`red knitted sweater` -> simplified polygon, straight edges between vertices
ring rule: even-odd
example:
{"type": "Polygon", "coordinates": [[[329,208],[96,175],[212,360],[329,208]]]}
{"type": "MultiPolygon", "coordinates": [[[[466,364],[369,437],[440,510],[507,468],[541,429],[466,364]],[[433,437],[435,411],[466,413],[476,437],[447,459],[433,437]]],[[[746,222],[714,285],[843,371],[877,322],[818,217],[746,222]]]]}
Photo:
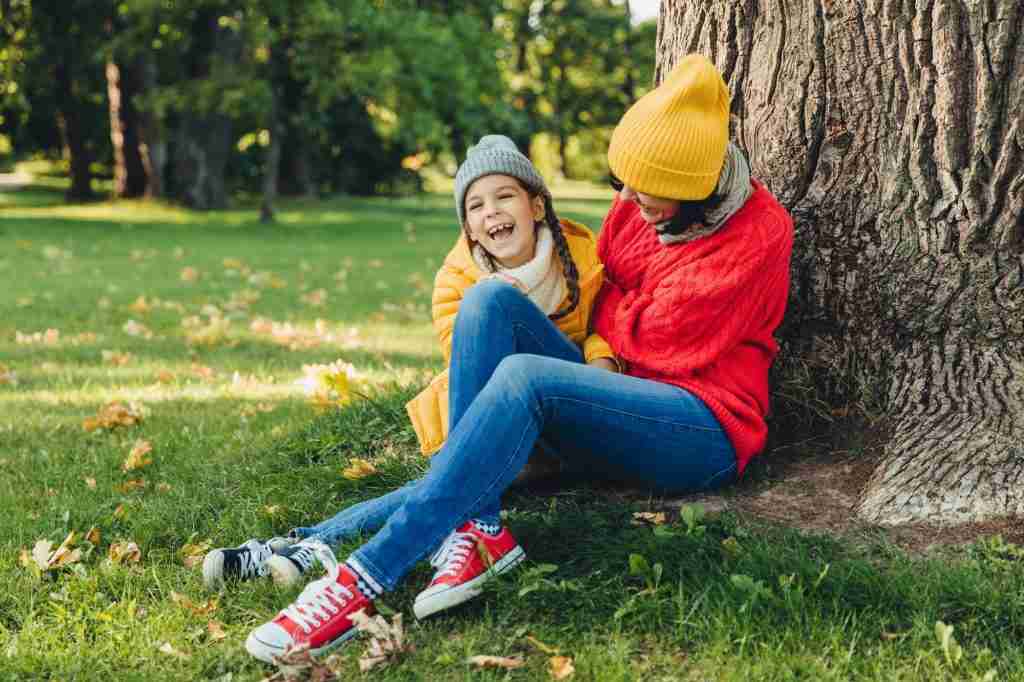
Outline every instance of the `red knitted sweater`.
{"type": "Polygon", "coordinates": [[[603,224],[598,246],[599,256],[605,267],[605,280],[593,311],[594,330],[606,339],[630,375],[677,385],[699,397],[712,411],[735,447],[739,474],[751,458],[763,449],[767,437],[768,370],[779,348],[772,334],[781,322],[787,302],[793,231],[791,216],[760,183],[752,181],[754,191],[742,208],[714,233],[687,243],[663,245],[652,227],[643,220],[635,203],[615,200],[603,224]]]}

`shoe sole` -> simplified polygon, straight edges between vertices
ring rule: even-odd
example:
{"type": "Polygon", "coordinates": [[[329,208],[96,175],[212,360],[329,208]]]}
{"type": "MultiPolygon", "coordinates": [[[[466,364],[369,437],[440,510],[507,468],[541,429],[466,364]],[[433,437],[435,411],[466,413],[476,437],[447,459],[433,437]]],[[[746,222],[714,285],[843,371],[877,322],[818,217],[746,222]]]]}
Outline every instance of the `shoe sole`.
{"type": "MultiPolygon", "coordinates": [[[[273,659],[286,653],[289,647],[279,648],[270,643],[265,642],[254,636],[256,633],[251,633],[245,643],[245,649],[252,657],[269,664],[273,664],[273,659]]],[[[356,636],[359,631],[353,626],[348,632],[319,648],[315,649],[309,649],[310,653],[318,655],[322,653],[330,651],[356,636]]]]}
{"type": "Polygon", "coordinates": [[[483,592],[481,585],[488,580],[501,574],[512,568],[525,559],[525,553],[521,546],[517,546],[504,556],[487,571],[472,580],[444,591],[436,593],[422,599],[417,599],[414,604],[414,613],[417,619],[421,620],[434,614],[463,603],[477,596],[483,592]]]}
{"type": "Polygon", "coordinates": [[[223,574],[224,554],[221,550],[213,550],[207,554],[203,561],[202,570],[204,586],[208,589],[215,590],[219,588],[224,582],[223,574]]]}
{"type": "Polygon", "coordinates": [[[297,582],[302,574],[288,558],[276,555],[267,559],[266,566],[275,584],[284,587],[290,586],[297,582]]]}

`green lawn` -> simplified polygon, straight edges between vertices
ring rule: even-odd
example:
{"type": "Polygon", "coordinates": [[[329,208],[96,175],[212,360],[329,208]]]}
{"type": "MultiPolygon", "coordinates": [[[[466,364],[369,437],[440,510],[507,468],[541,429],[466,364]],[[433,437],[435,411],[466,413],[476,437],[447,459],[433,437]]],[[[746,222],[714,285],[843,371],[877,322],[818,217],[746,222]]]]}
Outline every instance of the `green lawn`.
{"type": "MultiPolygon", "coordinates": [[[[441,365],[428,317],[432,276],[457,233],[448,196],[285,202],[277,225],[259,225],[252,210],[200,215],[158,205],[117,203],[64,207],[52,188],[38,187],[0,196],[0,507],[0,679],[181,679],[258,680],[273,671],[250,659],[241,646],[247,634],[299,593],[256,581],[210,595],[202,587],[199,571],[186,565],[187,545],[234,544],[312,522],[409,479],[425,467],[401,407],[441,365]],[[319,413],[297,383],[305,365],[340,360],[354,364],[367,400],[319,413]],[[40,574],[19,557],[43,538],[58,543],[77,530],[79,561],[40,574]],[[114,399],[139,407],[142,423],[87,433],[82,423],[114,399]],[[152,444],[151,464],[126,472],[121,467],[139,439],[152,444]],[[373,461],[377,474],[350,481],[341,472],[353,457],[373,461]],[[140,549],[139,561],[109,559],[110,549],[130,540],[140,549]],[[95,545],[83,538],[93,526],[101,533],[95,545]]],[[[342,679],[547,679],[550,654],[527,637],[573,659],[576,680],[919,680],[1024,679],[1024,550],[993,541],[931,558],[910,558],[878,537],[870,543],[803,534],[722,513],[653,527],[632,525],[632,513],[659,509],[660,500],[580,484],[556,491],[511,494],[507,520],[532,559],[478,600],[428,622],[416,623],[408,607],[431,573],[422,565],[384,605],[405,615],[407,636],[415,650],[387,668],[358,672],[364,641],[349,643],[333,661],[342,679]],[[518,671],[478,670],[465,663],[473,655],[523,656],[526,666],[518,671]],[[936,636],[936,621],[952,624],[962,653],[936,636]]],[[[607,201],[592,197],[559,201],[563,214],[598,227],[607,201]]]]}

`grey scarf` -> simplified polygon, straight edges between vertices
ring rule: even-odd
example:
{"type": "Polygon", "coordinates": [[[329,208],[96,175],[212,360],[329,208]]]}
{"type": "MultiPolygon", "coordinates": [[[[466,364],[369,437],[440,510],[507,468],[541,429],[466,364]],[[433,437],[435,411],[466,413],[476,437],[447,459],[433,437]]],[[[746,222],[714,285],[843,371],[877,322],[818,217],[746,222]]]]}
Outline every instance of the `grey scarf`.
{"type": "Polygon", "coordinates": [[[706,213],[706,223],[696,224],[679,234],[671,234],[662,231],[668,222],[658,224],[654,226],[660,241],[664,244],[686,243],[714,233],[733,215],[743,206],[752,193],[749,165],[741,150],[734,143],[728,142],[726,155],[716,188],[712,194],[724,196],[724,200],[717,206],[706,213]]]}

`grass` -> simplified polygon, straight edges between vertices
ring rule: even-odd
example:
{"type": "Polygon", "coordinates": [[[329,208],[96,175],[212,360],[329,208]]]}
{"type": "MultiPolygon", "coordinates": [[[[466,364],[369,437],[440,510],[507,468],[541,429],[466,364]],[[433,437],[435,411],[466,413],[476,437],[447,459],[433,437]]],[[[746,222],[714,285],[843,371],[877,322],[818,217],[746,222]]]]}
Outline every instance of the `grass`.
{"type": "MultiPolygon", "coordinates": [[[[209,595],[181,551],[190,543],[232,544],[311,522],[398,485],[424,469],[401,407],[441,365],[429,321],[429,282],[455,235],[447,196],[285,203],[277,226],[260,226],[252,209],[199,215],[156,204],[118,203],[63,206],[57,188],[38,186],[0,196],[0,362],[17,377],[0,388],[0,574],[0,679],[262,679],[268,672],[241,648],[247,634],[298,593],[258,581],[209,595]],[[314,411],[296,384],[304,365],[340,359],[357,366],[373,399],[322,414],[314,411]],[[20,563],[21,550],[96,526],[102,537],[75,565],[40,575],[20,563]],[[82,422],[112,399],[139,402],[147,413],[139,425],[109,431],[84,432],[82,422]],[[152,465],[127,473],[121,465],[138,438],[152,443],[152,465]],[[138,564],[107,561],[113,542],[134,541],[142,552],[138,564]],[[348,481],[340,471],[354,457],[374,461],[378,474],[348,481]],[[216,599],[216,610],[196,614],[175,593],[200,606],[216,599]],[[224,640],[209,636],[210,620],[223,624],[224,640]],[[129,320],[143,325],[152,336],[132,336],[129,320]],[[257,317],[278,323],[276,336],[257,323],[257,317]]],[[[476,601],[425,623],[415,623],[408,606],[431,572],[423,565],[384,604],[406,614],[407,636],[416,649],[396,664],[364,675],[380,680],[548,679],[548,657],[527,635],[574,659],[576,680],[960,680],[1024,678],[1024,580],[1018,548],[993,541],[933,559],[903,555],[880,535],[867,545],[770,526],[724,513],[703,519],[697,513],[655,528],[631,525],[632,512],[659,509],[663,501],[580,484],[554,491],[511,494],[507,518],[531,560],[476,601]],[[524,655],[527,666],[519,671],[476,670],[464,661],[477,654],[524,655]],[[936,621],[952,624],[962,653],[936,636],[936,621]]],[[[559,203],[562,212],[597,227],[606,203],[580,197],[559,203]]],[[[338,650],[341,676],[357,678],[362,642],[338,650]]]]}

